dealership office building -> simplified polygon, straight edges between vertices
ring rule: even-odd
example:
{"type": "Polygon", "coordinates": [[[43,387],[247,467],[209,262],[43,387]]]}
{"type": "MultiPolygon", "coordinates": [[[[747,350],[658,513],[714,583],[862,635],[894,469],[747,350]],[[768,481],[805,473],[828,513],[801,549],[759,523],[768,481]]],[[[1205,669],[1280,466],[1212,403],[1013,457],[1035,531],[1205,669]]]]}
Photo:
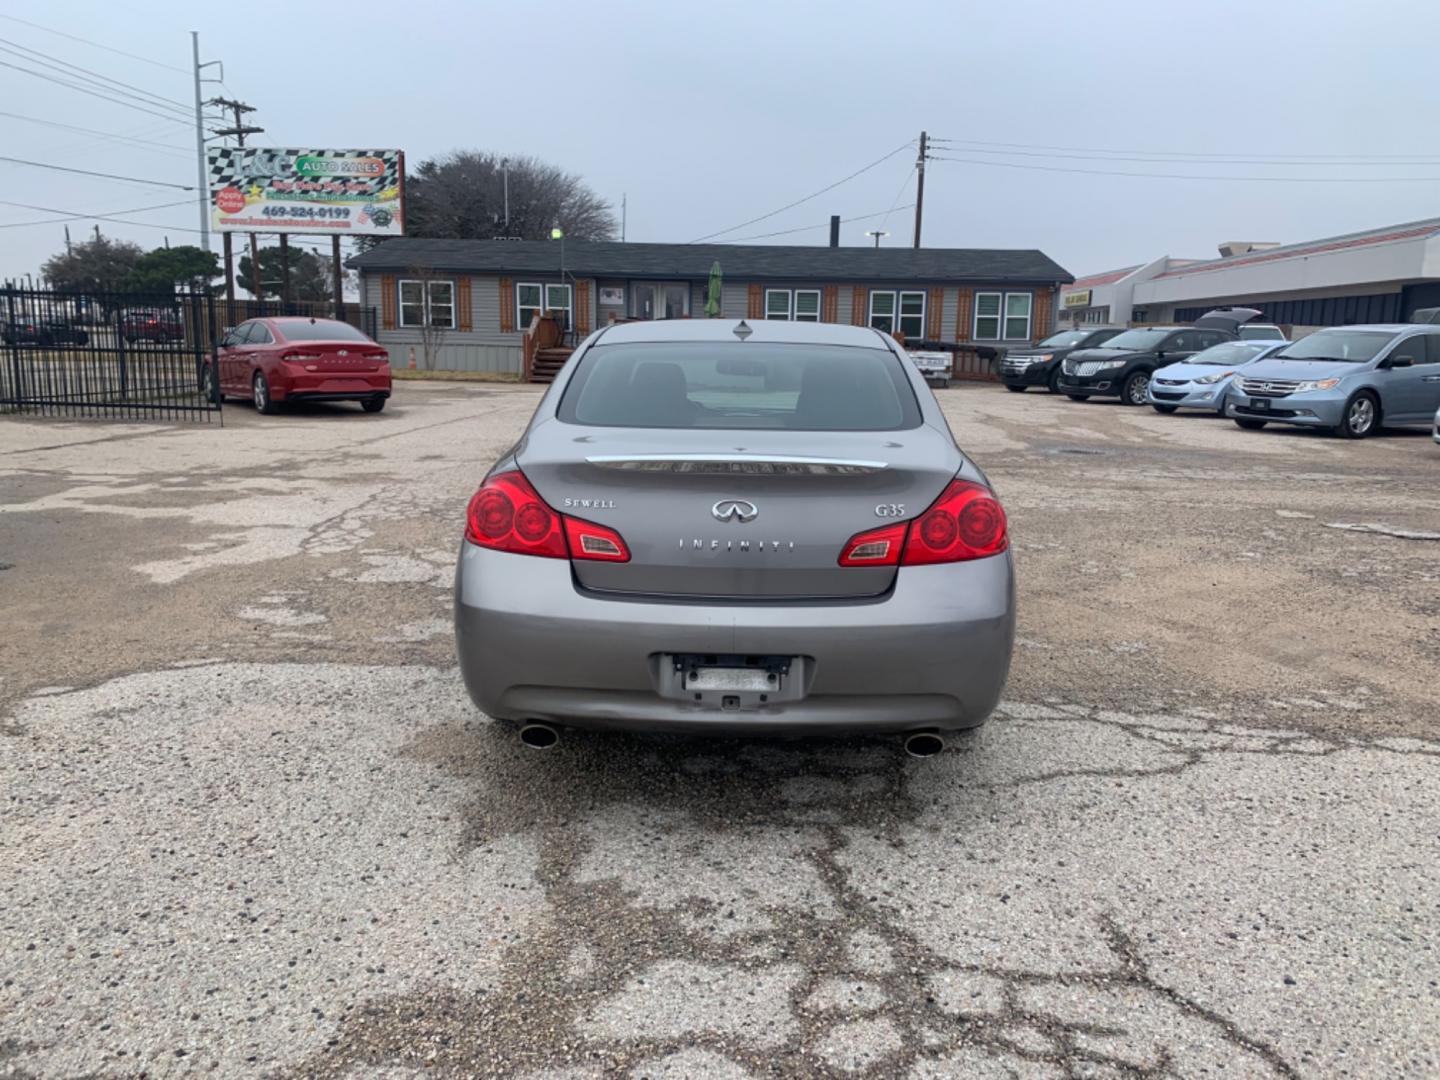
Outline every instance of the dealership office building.
{"type": "Polygon", "coordinates": [[[1440,306],[1440,217],[1295,244],[1232,242],[1220,245],[1221,257],[1207,260],[1165,258],[1080,278],[1061,292],[1060,321],[1065,324],[1189,323],[1212,308],[1231,305],[1259,308],[1268,320],[1302,333],[1319,327],[1366,322],[1407,322],[1417,308],[1440,306]]]}

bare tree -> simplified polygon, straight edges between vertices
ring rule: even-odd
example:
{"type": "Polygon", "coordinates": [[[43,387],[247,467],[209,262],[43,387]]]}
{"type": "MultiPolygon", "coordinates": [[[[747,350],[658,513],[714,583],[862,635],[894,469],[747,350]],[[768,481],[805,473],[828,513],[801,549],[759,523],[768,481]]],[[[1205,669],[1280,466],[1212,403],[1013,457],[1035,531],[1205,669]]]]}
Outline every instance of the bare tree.
{"type": "Polygon", "coordinates": [[[458,301],[451,278],[437,275],[432,269],[412,266],[407,272],[407,280],[418,282],[421,290],[421,320],[415,327],[419,333],[422,353],[421,362],[424,370],[431,371],[450,330],[458,323],[458,311],[455,306],[458,301]],[[441,281],[451,286],[451,300],[449,325],[436,323],[433,317],[431,298],[432,283],[441,281]]]}
{"type": "Polygon", "coordinates": [[[617,223],[608,203],[586,186],[578,176],[529,156],[505,158],[487,151],[458,151],[422,162],[406,183],[406,233],[411,236],[452,239],[488,239],[499,236],[547,240],[553,226],[560,226],[569,240],[604,240],[614,238],[617,223]],[[506,177],[508,172],[508,216],[506,220],[506,177]]]}

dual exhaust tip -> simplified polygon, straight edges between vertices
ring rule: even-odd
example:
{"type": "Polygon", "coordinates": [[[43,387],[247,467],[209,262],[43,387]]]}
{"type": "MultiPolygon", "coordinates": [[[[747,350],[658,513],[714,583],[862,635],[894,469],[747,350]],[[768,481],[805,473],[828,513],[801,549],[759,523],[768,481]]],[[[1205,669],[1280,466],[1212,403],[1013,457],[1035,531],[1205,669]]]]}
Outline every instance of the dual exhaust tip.
{"type": "MultiPolygon", "coordinates": [[[[529,722],[522,725],[519,731],[519,738],[523,745],[536,750],[548,750],[558,745],[560,738],[559,730],[550,724],[541,722],[529,722]]],[[[903,743],[905,752],[913,758],[929,758],[944,750],[944,738],[937,732],[916,732],[904,736],[903,743]]]]}

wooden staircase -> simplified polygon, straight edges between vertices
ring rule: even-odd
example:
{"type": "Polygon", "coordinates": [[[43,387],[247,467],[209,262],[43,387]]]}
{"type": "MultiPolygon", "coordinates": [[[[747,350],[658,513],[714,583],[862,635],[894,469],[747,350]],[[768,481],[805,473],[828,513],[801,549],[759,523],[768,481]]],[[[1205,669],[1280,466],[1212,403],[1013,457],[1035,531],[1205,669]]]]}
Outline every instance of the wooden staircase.
{"type": "Polygon", "coordinates": [[[525,381],[532,383],[550,383],[575,351],[574,347],[563,344],[563,332],[559,318],[552,314],[541,314],[537,313],[525,331],[523,342],[523,372],[525,381]]]}

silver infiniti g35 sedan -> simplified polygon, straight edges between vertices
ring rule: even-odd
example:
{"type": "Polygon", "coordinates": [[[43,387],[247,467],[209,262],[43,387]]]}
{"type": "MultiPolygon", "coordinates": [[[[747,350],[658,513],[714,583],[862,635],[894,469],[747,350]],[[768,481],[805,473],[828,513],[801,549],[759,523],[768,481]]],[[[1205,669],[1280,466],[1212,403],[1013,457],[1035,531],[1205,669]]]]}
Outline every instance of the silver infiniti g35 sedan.
{"type": "Polygon", "coordinates": [[[734,733],[941,732],[980,725],[997,703],[1009,669],[1014,631],[1014,577],[1005,515],[983,472],[958,449],[933,393],[893,339],[869,328],[779,321],[673,320],[610,326],[589,336],[559,373],[517,445],[497,462],[469,503],[455,589],[457,648],[465,683],[475,704],[492,717],[520,722],[530,745],[551,745],[560,726],[734,733]]]}

